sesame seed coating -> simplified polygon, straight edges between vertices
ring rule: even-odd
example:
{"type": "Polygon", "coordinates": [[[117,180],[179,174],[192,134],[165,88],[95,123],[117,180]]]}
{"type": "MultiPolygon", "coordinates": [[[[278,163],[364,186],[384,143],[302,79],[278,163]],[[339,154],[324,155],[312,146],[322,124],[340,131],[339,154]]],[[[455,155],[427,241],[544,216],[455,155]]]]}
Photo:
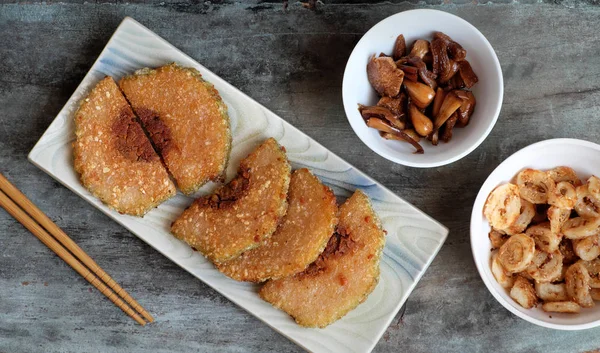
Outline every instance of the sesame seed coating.
{"type": "Polygon", "coordinates": [[[182,239],[214,262],[223,262],[239,256],[242,252],[259,246],[273,233],[287,209],[286,199],[289,186],[291,169],[285,153],[276,141],[272,138],[268,139],[241,162],[239,175],[232,181],[211,195],[199,198],[172,224],[171,231],[177,238],[182,239]]]}
{"type": "Polygon", "coordinates": [[[158,156],[153,149],[125,99],[114,81],[111,77],[106,77],[97,84],[83,101],[75,115],[75,129],[76,139],[73,144],[74,160],[74,168],[80,175],[82,184],[95,196],[120,213],[141,216],[165,200],[175,195],[176,190],[158,156]]]}
{"type": "Polygon", "coordinates": [[[365,300],[375,287],[378,281],[380,272],[379,266],[380,258],[385,242],[384,232],[377,216],[371,207],[368,197],[360,191],[356,191],[340,208],[337,232],[331,237],[325,250],[304,272],[278,280],[269,281],[260,289],[259,296],[292,316],[299,325],[310,327],[325,327],[342,317],[365,300]]]}
{"type": "Polygon", "coordinates": [[[245,252],[237,258],[217,265],[218,269],[229,277],[243,281],[262,282],[268,279],[275,279],[285,277],[302,271],[318,257],[325,247],[334,230],[337,223],[337,208],[336,199],[331,189],[325,186],[307,169],[298,169],[292,175],[288,195],[288,210],[274,234],[261,246],[245,252]]]}

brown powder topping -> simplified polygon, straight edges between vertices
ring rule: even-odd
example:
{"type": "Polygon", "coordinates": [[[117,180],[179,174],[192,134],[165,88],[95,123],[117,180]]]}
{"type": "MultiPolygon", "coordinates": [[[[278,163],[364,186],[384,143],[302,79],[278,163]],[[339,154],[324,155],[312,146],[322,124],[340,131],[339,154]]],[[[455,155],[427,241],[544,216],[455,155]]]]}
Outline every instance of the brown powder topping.
{"type": "Polygon", "coordinates": [[[249,171],[248,169],[241,172],[229,183],[218,190],[212,195],[199,199],[198,201],[202,205],[208,205],[212,208],[218,209],[230,207],[245,194],[249,187],[249,171]]]}
{"type": "Polygon", "coordinates": [[[149,162],[158,160],[158,158],[140,125],[136,122],[134,114],[130,109],[126,108],[121,110],[119,117],[113,122],[112,131],[115,136],[115,142],[116,148],[126,159],[133,161],[140,161],[149,162]]]}
{"type": "Polygon", "coordinates": [[[311,264],[304,272],[307,275],[316,275],[327,268],[327,259],[343,256],[344,254],[352,252],[357,245],[355,241],[351,239],[350,234],[343,229],[339,229],[331,236],[325,249],[319,256],[316,261],[311,264]]]}
{"type": "Polygon", "coordinates": [[[149,136],[157,150],[158,153],[165,154],[174,146],[170,129],[163,121],[157,113],[151,110],[143,108],[137,108],[136,112],[149,136]]]}

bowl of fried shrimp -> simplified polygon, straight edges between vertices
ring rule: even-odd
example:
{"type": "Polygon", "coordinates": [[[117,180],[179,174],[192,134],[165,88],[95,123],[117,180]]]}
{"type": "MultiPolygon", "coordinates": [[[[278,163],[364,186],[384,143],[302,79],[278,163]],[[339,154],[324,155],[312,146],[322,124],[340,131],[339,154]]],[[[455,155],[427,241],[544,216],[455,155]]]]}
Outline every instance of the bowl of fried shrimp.
{"type": "Polygon", "coordinates": [[[533,144],[515,153],[499,165],[490,175],[481,187],[473,207],[471,218],[471,247],[477,269],[485,285],[497,301],[518,317],[540,326],[562,330],[580,330],[600,326],[600,145],[591,142],[573,139],[552,139],[533,144]]]}

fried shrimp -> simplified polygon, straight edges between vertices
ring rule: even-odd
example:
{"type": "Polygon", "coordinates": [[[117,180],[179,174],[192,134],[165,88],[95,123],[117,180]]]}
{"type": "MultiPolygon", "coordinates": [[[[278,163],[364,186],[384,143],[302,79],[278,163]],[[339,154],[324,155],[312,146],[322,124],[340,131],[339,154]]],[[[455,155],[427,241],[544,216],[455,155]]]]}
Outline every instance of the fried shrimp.
{"type": "Polygon", "coordinates": [[[551,253],[558,249],[558,247],[561,241],[562,237],[559,233],[553,233],[549,222],[545,222],[537,225],[531,226],[526,230],[526,234],[534,240],[537,247],[546,252],[551,253]]]}
{"type": "Polygon", "coordinates": [[[563,237],[559,245],[559,250],[563,256],[563,264],[565,265],[569,265],[577,261],[579,259],[578,258],[573,249],[572,245],[572,241],[563,237]]]}
{"type": "Polygon", "coordinates": [[[553,192],[556,183],[549,177],[547,173],[538,170],[530,169],[525,169],[518,174],[517,179],[517,185],[518,185],[521,197],[535,204],[547,203],[549,193],[553,192]]]}
{"type": "Polygon", "coordinates": [[[514,283],[514,275],[504,269],[504,268],[498,260],[498,253],[496,252],[492,255],[491,264],[491,270],[494,277],[501,286],[508,289],[512,287],[514,283]]]}
{"type": "Polygon", "coordinates": [[[497,229],[506,229],[515,223],[521,214],[521,200],[518,187],[512,184],[505,184],[497,187],[489,196],[484,207],[484,214],[491,226],[497,229]]]}
{"type": "Polygon", "coordinates": [[[509,294],[517,303],[525,308],[531,308],[537,305],[538,299],[543,301],[542,309],[547,312],[578,313],[584,308],[594,307],[596,300],[600,301],[600,178],[593,176],[583,183],[572,168],[561,166],[546,171],[525,169],[515,176],[517,192],[505,185],[492,191],[485,203],[483,210],[491,228],[488,235],[491,247],[490,265],[492,274],[500,286],[509,290],[509,294]],[[515,216],[519,203],[519,215],[515,216]]]}
{"type": "Polygon", "coordinates": [[[600,200],[600,178],[596,177],[597,176],[593,176],[588,179],[588,188],[590,193],[596,200],[600,200]]]}
{"type": "Polygon", "coordinates": [[[542,305],[542,309],[546,312],[571,313],[580,313],[581,306],[575,302],[571,301],[560,301],[558,302],[547,302],[542,305]]]}
{"type": "Polygon", "coordinates": [[[568,182],[563,181],[558,183],[557,183],[554,189],[548,193],[548,203],[553,206],[566,209],[572,209],[575,205],[578,199],[576,190],[574,186],[568,182]]]}
{"type": "Polygon", "coordinates": [[[499,248],[498,259],[501,265],[510,273],[517,273],[526,269],[533,259],[535,252],[535,243],[533,239],[525,234],[517,234],[512,236],[499,248]]]}
{"type": "Polygon", "coordinates": [[[573,218],[565,222],[562,228],[562,231],[565,237],[571,239],[579,239],[591,236],[600,233],[600,218],[588,218],[579,217],[573,218]]]}
{"type": "Polygon", "coordinates": [[[568,182],[575,187],[579,187],[582,183],[576,173],[572,168],[564,166],[560,166],[547,171],[548,176],[556,183],[563,182],[568,182]]]}
{"type": "Polygon", "coordinates": [[[535,290],[532,284],[528,280],[521,276],[517,276],[514,284],[510,292],[510,297],[512,298],[523,307],[528,309],[536,306],[538,300],[536,294],[535,290]]]}
{"type": "Polygon", "coordinates": [[[566,290],[566,286],[564,283],[560,283],[536,282],[535,284],[535,288],[537,296],[544,301],[554,302],[559,301],[565,301],[569,300],[566,290]]]}
{"type": "Polygon", "coordinates": [[[583,260],[590,261],[596,259],[600,254],[600,235],[595,235],[584,238],[572,240],[573,244],[573,249],[576,254],[583,260]]]}
{"type": "Polygon", "coordinates": [[[520,215],[514,223],[504,230],[507,234],[512,235],[524,232],[527,227],[531,222],[531,221],[535,215],[536,211],[535,205],[525,199],[521,199],[521,204],[520,215]]]}
{"type": "Polygon", "coordinates": [[[585,266],[582,263],[578,262],[569,267],[565,276],[566,287],[568,296],[571,298],[583,307],[593,307],[594,303],[590,294],[590,276],[585,266]]]}
{"type": "Polygon", "coordinates": [[[571,212],[569,209],[565,209],[554,206],[548,207],[547,217],[550,222],[550,229],[552,233],[557,235],[561,233],[561,229],[565,222],[569,219],[571,212]]]}
{"type": "Polygon", "coordinates": [[[508,240],[509,236],[503,232],[498,230],[492,229],[489,234],[488,236],[490,240],[492,248],[493,249],[498,249],[508,240]]]}
{"type": "Polygon", "coordinates": [[[577,199],[576,203],[574,207],[579,216],[587,218],[596,218],[600,217],[600,198],[595,197],[590,191],[591,184],[586,184],[576,188],[577,195],[577,199]]]}
{"type": "Polygon", "coordinates": [[[563,259],[562,255],[558,250],[551,253],[547,253],[542,251],[536,250],[532,262],[527,268],[527,273],[537,282],[550,282],[556,280],[561,276],[563,264],[563,259]]]}
{"type": "Polygon", "coordinates": [[[589,283],[591,288],[599,288],[600,290],[600,259],[597,258],[590,261],[579,260],[578,263],[582,264],[587,270],[590,277],[590,283],[589,283]]]}

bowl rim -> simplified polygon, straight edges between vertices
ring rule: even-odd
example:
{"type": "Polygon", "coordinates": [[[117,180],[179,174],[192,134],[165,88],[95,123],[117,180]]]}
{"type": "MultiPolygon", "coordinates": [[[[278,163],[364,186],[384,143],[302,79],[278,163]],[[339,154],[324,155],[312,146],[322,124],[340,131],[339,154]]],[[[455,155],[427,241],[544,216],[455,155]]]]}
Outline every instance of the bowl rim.
{"type": "Polygon", "coordinates": [[[477,229],[480,222],[475,220],[482,215],[482,211],[476,207],[479,203],[484,203],[488,195],[484,195],[484,191],[492,182],[492,178],[504,168],[504,166],[509,164],[514,160],[520,159],[522,155],[533,149],[539,149],[551,145],[565,145],[569,144],[593,149],[600,152],[600,145],[592,142],[578,139],[568,138],[555,138],[537,142],[529,145],[517,151],[507,158],[495,168],[485,180],[480,189],[474,202],[471,214],[470,227],[470,237],[471,249],[476,268],[487,289],[502,306],[520,318],[539,326],[559,330],[571,331],[588,329],[600,326],[600,319],[585,323],[575,324],[564,324],[550,323],[533,317],[516,309],[508,301],[503,298],[493,286],[490,279],[484,273],[483,265],[478,261],[479,253],[475,248],[473,239],[477,236],[481,236],[477,229]]]}
{"type": "Polygon", "coordinates": [[[431,9],[414,9],[396,13],[381,20],[367,31],[356,44],[351,53],[347,61],[343,75],[342,88],[342,99],[347,119],[354,132],[365,145],[374,152],[392,162],[402,165],[418,168],[429,168],[443,166],[454,162],[461,159],[469,154],[482,144],[491,132],[497,121],[503,104],[504,90],[503,76],[502,69],[495,51],[487,39],[477,28],[467,21],[458,16],[444,11],[431,9]],[[396,155],[388,154],[378,151],[371,147],[367,141],[358,133],[349,116],[350,112],[348,106],[343,99],[346,95],[347,87],[350,83],[349,78],[349,63],[353,56],[357,54],[356,49],[362,42],[367,40],[368,36],[385,22],[395,20],[405,16],[416,16],[425,14],[435,14],[447,17],[462,23],[471,29],[475,35],[479,36],[485,44],[485,48],[491,52],[493,58],[492,63],[498,74],[499,94],[498,104],[494,115],[487,128],[473,144],[461,153],[447,159],[435,162],[416,162],[408,161],[396,155]]]}

